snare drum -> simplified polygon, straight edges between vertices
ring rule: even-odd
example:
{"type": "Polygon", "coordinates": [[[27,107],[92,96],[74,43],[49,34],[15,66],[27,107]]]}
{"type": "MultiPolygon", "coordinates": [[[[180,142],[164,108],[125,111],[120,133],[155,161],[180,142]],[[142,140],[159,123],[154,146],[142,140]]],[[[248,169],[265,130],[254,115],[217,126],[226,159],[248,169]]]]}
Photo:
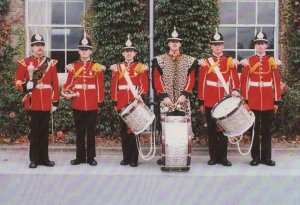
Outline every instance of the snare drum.
{"type": "Polygon", "coordinates": [[[212,117],[216,120],[217,125],[221,128],[225,136],[230,137],[238,136],[241,135],[249,129],[253,124],[255,120],[255,116],[254,116],[253,112],[247,110],[242,102],[242,99],[239,97],[233,97],[229,96],[224,98],[216,104],[213,108],[211,112],[212,113],[212,117]]]}
{"type": "Polygon", "coordinates": [[[142,100],[138,99],[135,99],[132,101],[126,106],[121,110],[120,115],[121,117],[124,121],[130,128],[133,132],[133,133],[137,135],[141,133],[149,127],[152,123],[155,118],[155,116],[148,107],[144,104],[142,100]]]}

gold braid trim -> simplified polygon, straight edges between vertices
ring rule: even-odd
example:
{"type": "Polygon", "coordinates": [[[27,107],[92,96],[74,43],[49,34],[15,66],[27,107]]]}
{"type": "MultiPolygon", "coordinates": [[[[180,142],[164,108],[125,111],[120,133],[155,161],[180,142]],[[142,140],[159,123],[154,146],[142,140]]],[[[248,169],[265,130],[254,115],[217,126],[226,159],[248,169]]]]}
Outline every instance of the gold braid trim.
{"type": "Polygon", "coordinates": [[[249,64],[250,68],[250,73],[252,73],[259,67],[260,63],[261,62],[257,62],[252,68],[249,64]]]}
{"type": "MultiPolygon", "coordinates": [[[[208,73],[214,72],[214,68],[218,65],[218,62],[214,62],[214,64],[210,66],[207,73],[210,74],[208,73]]],[[[208,66],[209,64],[206,62],[206,63],[208,66]]],[[[205,60],[207,61],[207,59],[205,60]]]]}
{"type": "Polygon", "coordinates": [[[81,67],[75,72],[74,76],[75,78],[79,76],[80,73],[84,70],[84,66],[81,67]]]}
{"type": "Polygon", "coordinates": [[[127,66],[122,70],[121,66],[118,64],[118,66],[120,69],[119,79],[123,78],[125,72],[128,70],[128,66],[127,66]]]}

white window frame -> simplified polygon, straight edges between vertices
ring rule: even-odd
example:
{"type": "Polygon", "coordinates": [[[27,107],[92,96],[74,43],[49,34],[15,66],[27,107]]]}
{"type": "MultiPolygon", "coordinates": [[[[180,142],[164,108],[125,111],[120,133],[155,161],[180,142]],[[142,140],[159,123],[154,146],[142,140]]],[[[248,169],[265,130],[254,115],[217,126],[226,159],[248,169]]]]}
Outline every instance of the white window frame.
{"type": "MultiPolygon", "coordinates": [[[[279,4],[278,0],[221,0],[220,3],[223,2],[229,2],[236,3],[236,19],[238,19],[238,3],[241,2],[255,2],[255,15],[256,13],[255,20],[256,24],[237,24],[239,23],[233,24],[221,24],[220,23],[219,28],[235,28],[235,48],[233,49],[226,49],[226,46],[224,50],[225,51],[234,51],[235,53],[235,58],[239,57],[238,56],[238,52],[241,51],[249,51],[255,53],[255,49],[238,49],[238,32],[238,28],[250,27],[255,28],[255,33],[259,31],[262,26],[262,28],[267,27],[274,28],[274,48],[272,49],[267,49],[267,51],[273,51],[274,53],[274,57],[278,59],[278,50],[279,46],[278,43],[279,23],[279,4]],[[266,2],[271,2],[275,3],[275,19],[274,24],[258,24],[257,11],[258,13],[258,1],[259,3],[266,2]]],[[[256,34],[253,34],[253,39],[255,35],[256,34]]]]}
{"type": "MultiPolygon", "coordinates": [[[[45,29],[50,30],[53,28],[64,28],[64,34],[65,42],[64,49],[52,49],[50,43],[47,43],[52,41],[48,40],[52,37],[48,34],[51,32],[47,32],[46,36],[43,36],[45,41],[45,52],[48,57],[52,51],[64,51],[65,59],[65,72],[67,72],[66,68],[67,62],[67,52],[70,51],[78,51],[78,49],[68,49],[67,46],[67,28],[83,28],[84,26],[80,24],[66,24],[66,13],[67,8],[66,4],[70,2],[82,2],[83,4],[83,11],[84,13],[86,8],[86,4],[85,0],[80,1],[76,0],[47,0],[45,6],[47,7],[51,7],[51,3],[54,2],[63,2],[64,4],[64,13],[65,11],[64,20],[64,24],[30,24],[28,19],[29,13],[29,0],[25,0],[25,23],[26,43],[25,48],[26,56],[29,56],[31,51],[30,50],[30,45],[31,37],[29,33],[30,28],[34,28],[36,33],[37,32],[37,28],[47,28],[45,29]]],[[[43,15],[50,16],[47,11],[51,11],[51,10],[47,8],[46,10],[46,14],[43,15]]]]}

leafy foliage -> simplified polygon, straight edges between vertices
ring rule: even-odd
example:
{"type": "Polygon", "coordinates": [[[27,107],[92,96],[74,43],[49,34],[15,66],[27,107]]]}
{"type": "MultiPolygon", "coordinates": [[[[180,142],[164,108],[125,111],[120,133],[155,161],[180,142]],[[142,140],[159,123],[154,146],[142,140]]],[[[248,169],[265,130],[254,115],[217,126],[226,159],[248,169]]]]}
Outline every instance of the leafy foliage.
{"type": "Polygon", "coordinates": [[[9,0],[1,0],[0,3],[0,14],[8,10],[9,4],[9,0]]]}
{"type": "Polygon", "coordinates": [[[300,85],[300,58],[299,60],[300,52],[300,0],[289,0],[285,2],[284,12],[284,16],[285,24],[287,29],[285,33],[285,38],[286,50],[287,68],[286,72],[283,77],[287,84],[289,88],[288,92],[282,96],[283,103],[278,113],[275,121],[274,132],[281,133],[292,137],[300,134],[300,91],[299,89],[300,85]]]}

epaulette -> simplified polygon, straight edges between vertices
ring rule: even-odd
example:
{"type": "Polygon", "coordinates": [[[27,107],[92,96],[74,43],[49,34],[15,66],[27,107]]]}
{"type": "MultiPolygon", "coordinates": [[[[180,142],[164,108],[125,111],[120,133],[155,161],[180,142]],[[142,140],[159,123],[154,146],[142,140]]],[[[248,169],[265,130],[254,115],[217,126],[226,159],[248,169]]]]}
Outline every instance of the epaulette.
{"type": "Polygon", "coordinates": [[[143,73],[145,70],[144,66],[142,65],[144,64],[138,63],[134,70],[135,70],[135,72],[139,73],[143,73]]]}
{"type": "Polygon", "coordinates": [[[270,65],[272,68],[272,69],[276,69],[277,67],[274,57],[270,56],[268,61],[270,65]]]}
{"type": "Polygon", "coordinates": [[[92,70],[95,72],[100,72],[104,69],[101,67],[105,67],[99,64],[100,63],[96,63],[92,66],[92,70]]]}
{"type": "Polygon", "coordinates": [[[228,57],[227,61],[227,65],[229,68],[233,68],[235,64],[234,63],[232,57],[228,57]]]}
{"type": "Polygon", "coordinates": [[[51,66],[55,66],[56,65],[58,61],[54,59],[51,59],[50,62],[51,66]]]}
{"type": "Polygon", "coordinates": [[[24,59],[20,60],[17,60],[19,64],[20,64],[26,67],[26,61],[25,63],[24,59]]]}

